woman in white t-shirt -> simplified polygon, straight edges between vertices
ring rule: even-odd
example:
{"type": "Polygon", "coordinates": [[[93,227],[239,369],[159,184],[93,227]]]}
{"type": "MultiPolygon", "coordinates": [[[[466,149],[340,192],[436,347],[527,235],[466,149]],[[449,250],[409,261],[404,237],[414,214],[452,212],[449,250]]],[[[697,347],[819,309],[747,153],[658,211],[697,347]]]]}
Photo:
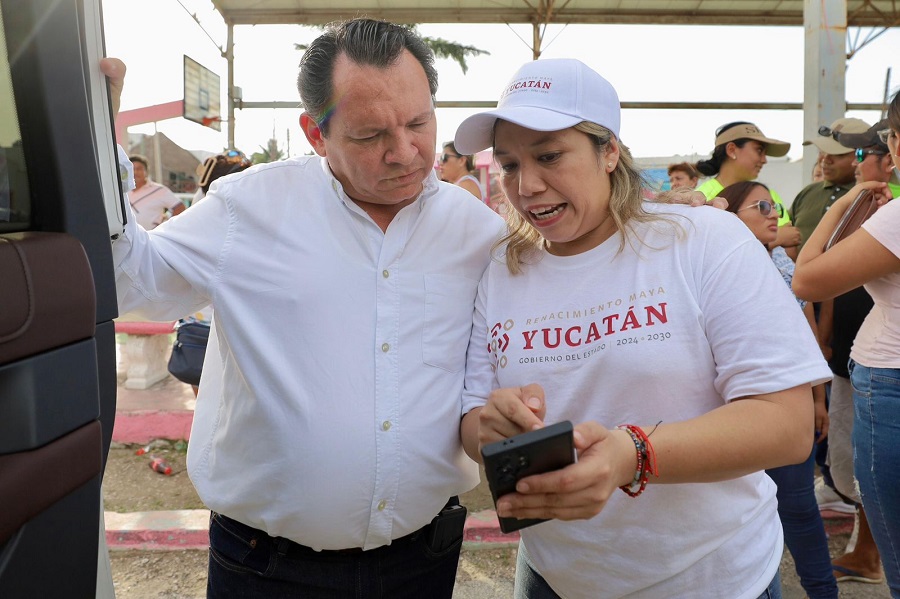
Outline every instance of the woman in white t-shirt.
{"type": "Polygon", "coordinates": [[[456,148],[472,154],[492,145],[510,207],[509,228],[479,286],[466,374],[461,433],[468,455],[479,460],[479,446],[565,419],[574,422],[578,463],[561,470],[520,480],[514,492],[498,500],[498,516],[553,519],[522,530],[517,567],[516,597],[612,598],[728,597],[741,599],[780,596],[779,568],[783,545],[773,483],[761,470],[805,460],[813,440],[813,406],[810,387],[831,377],[808,325],[763,248],[738,219],[720,210],[643,202],[640,173],[619,135],[620,111],[617,93],[605,79],[575,59],[545,59],[525,64],[507,85],[496,110],[468,117],[456,131],[456,148]]]}
{"type": "MultiPolygon", "coordinates": [[[[835,297],[863,285],[875,303],[857,334],[850,355],[850,370],[855,414],[852,436],[854,451],[854,471],[868,523],[881,556],[884,572],[893,597],[900,597],[900,484],[896,481],[900,467],[900,286],[900,201],[886,201],[891,197],[886,183],[869,182],[858,185],[833,204],[824,216],[799,255],[793,285],[797,296],[812,301],[819,301],[835,297]],[[883,206],[858,230],[825,252],[822,248],[853,200],[864,189],[874,190],[883,206]]],[[[888,110],[889,129],[878,132],[888,146],[896,168],[900,168],[900,95],[895,95],[888,110]]]]}

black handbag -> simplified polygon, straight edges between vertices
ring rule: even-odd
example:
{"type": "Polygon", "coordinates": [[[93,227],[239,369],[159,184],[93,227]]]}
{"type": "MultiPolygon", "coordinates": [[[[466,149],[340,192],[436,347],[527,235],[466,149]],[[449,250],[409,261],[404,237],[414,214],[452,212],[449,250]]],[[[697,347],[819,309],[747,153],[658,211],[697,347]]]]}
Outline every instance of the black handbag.
{"type": "Polygon", "coordinates": [[[168,363],[168,371],[178,380],[193,385],[199,385],[210,329],[209,325],[197,322],[187,321],[179,321],[176,327],[176,337],[168,363]]]}

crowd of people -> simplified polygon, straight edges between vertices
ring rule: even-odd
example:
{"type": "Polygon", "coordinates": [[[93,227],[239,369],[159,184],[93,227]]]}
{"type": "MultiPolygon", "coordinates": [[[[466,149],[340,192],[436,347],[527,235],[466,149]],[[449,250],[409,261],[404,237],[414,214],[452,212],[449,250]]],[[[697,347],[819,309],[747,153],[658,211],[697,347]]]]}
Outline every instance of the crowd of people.
{"type": "MultiPolygon", "coordinates": [[[[332,24],[309,46],[300,62],[301,127],[316,154],[237,170],[210,183],[204,200],[149,231],[131,219],[113,249],[120,309],[151,319],[174,319],[215,304],[188,455],[190,478],[211,512],[208,597],[452,597],[463,532],[458,495],[476,486],[482,446],[567,419],[574,424],[575,465],[518,480],[515,492],[497,499],[498,516],[549,520],[521,531],[514,596],[532,599],[563,597],[781,597],[779,568],[784,544],[792,553],[809,598],[837,598],[839,580],[888,581],[894,596],[900,596],[898,492],[894,484],[897,370],[900,366],[900,247],[893,227],[900,204],[887,203],[859,230],[823,254],[823,243],[858,192],[872,189],[883,205],[897,190],[893,165],[899,164],[900,98],[894,97],[888,118],[874,126],[844,118],[822,128],[815,140],[824,179],[807,186],[788,204],[758,179],[768,156],[785,156],[791,144],[764,136],[756,124],[740,121],[718,128],[711,159],[670,166],[673,187],[727,200],[726,210],[645,200],[642,175],[624,142],[617,91],[601,75],[576,59],[545,59],[525,64],[514,73],[495,108],[466,118],[435,164],[437,75],[431,50],[407,27],[361,18],[332,24]],[[832,440],[819,468],[861,520],[855,549],[831,561],[814,488],[817,449],[832,440]],[[492,147],[505,219],[492,209],[491,194],[473,172],[473,155],[492,147]],[[865,311],[858,300],[842,301],[864,285],[875,305],[855,334],[846,314],[865,311]]],[[[125,69],[105,62],[113,91],[121,90],[125,69]]]]}
{"type": "MultiPolygon", "coordinates": [[[[869,352],[889,352],[893,342],[890,324],[884,325],[884,332],[873,333],[877,325],[870,319],[869,340],[860,340],[857,335],[864,320],[881,311],[873,309],[872,291],[867,284],[877,276],[873,275],[859,280],[860,284],[827,297],[815,297],[815,311],[806,310],[834,379],[826,386],[828,403],[825,420],[817,418],[817,443],[802,475],[802,484],[793,495],[782,497],[779,471],[766,471],[779,485],[779,511],[783,523],[787,545],[793,554],[800,580],[809,597],[837,597],[832,581],[882,582],[886,574],[893,593],[897,597],[896,567],[881,555],[866,513],[866,501],[860,492],[859,467],[871,469],[873,449],[854,429],[855,420],[864,417],[872,427],[872,417],[853,412],[868,392],[862,382],[854,386],[850,379],[852,350],[867,342],[869,352]],[[856,533],[846,552],[827,562],[827,546],[817,508],[856,514],[856,533]],[[808,540],[802,544],[792,542],[792,530],[798,530],[808,540]],[[814,458],[822,475],[813,484],[814,458]]],[[[692,186],[709,197],[716,195],[729,199],[729,210],[737,213],[755,204],[767,219],[763,222],[755,211],[749,211],[758,222],[758,238],[764,243],[790,286],[795,262],[808,241],[819,246],[806,253],[820,252],[823,244],[851,200],[858,195],[861,185],[874,186],[884,195],[883,202],[900,195],[896,166],[896,151],[889,146],[892,128],[889,117],[871,125],[857,118],[841,118],[820,128],[816,137],[803,143],[813,145],[819,150],[811,183],[799,192],[788,211],[778,207],[780,199],[764,185],[755,182],[765,161],[764,155],[777,155],[768,150],[776,141],[764,139],[758,129],[747,123],[731,123],[719,129],[712,158],[692,165],[686,163],[670,165],[670,184],[674,189],[692,186]],[[722,135],[736,126],[749,126],[757,130],[735,144],[735,151],[751,145],[757,159],[753,169],[744,169],[743,177],[733,175],[740,165],[738,151],[732,154],[722,135]],[[700,173],[716,177],[700,185],[684,178],[694,166],[700,173]],[[721,185],[721,172],[731,179],[731,185],[721,185]]],[[[862,359],[884,367],[890,360],[874,361],[859,348],[862,359]]],[[[872,487],[869,504],[884,508],[872,487]]],[[[892,520],[879,510],[881,530],[892,520]]],[[[890,544],[890,534],[882,532],[881,545],[890,544]]],[[[846,251],[845,244],[839,250],[827,253],[828,258],[846,251]]],[[[780,470],[801,472],[796,465],[780,470]]],[[[850,272],[861,270],[858,265],[847,266],[850,272]]],[[[896,269],[897,264],[888,264],[886,273],[896,269]]],[[[889,323],[890,310],[880,323],[889,323]]],[[[896,96],[890,108],[895,111],[898,101],[896,96]]],[[[801,478],[791,478],[792,483],[801,483],[801,478]]],[[[891,247],[883,237],[880,245],[891,247]]]]}

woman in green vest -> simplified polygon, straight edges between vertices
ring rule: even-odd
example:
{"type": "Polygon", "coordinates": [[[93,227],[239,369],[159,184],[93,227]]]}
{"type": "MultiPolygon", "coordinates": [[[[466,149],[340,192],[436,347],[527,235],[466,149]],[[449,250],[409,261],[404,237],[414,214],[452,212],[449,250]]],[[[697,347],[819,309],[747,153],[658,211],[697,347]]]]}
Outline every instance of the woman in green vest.
{"type": "MultiPolygon", "coordinates": [[[[716,132],[715,146],[710,159],[699,161],[696,166],[700,173],[710,178],[697,188],[709,199],[715,198],[723,188],[738,182],[755,180],[767,161],[767,156],[778,157],[785,156],[790,148],[790,143],[766,137],[754,123],[738,121],[723,125],[716,132]]],[[[778,235],[770,248],[779,246],[788,247],[798,245],[800,241],[800,232],[791,225],[791,221],[780,197],[775,191],[771,189],[771,195],[775,203],[781,206],[778,235]]]]}

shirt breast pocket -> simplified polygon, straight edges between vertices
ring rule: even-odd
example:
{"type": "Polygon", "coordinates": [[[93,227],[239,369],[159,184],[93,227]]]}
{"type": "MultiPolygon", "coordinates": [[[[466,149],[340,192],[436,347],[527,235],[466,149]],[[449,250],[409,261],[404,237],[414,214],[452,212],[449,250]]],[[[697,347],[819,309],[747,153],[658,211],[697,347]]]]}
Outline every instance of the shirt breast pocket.
{"type": "Polygon", "coordinates": [[[478,281],[459,276],[439,274],[425,274],[424,279],[425,292],[424,296],[423,359],[424,363],[452,372],[456,372],[464,368],[466,351],[471,332],[474,301],[477,291],[478,281]]]}

